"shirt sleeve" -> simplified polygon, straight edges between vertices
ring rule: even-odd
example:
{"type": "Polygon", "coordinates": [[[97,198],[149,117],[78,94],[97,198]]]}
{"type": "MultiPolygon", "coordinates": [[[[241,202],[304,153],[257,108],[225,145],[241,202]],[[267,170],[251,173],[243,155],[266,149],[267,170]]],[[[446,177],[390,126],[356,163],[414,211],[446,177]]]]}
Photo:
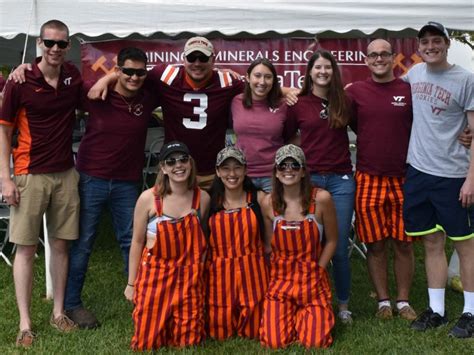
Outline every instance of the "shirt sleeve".
{"type": "Polygon", "coordinates": [[[12,126],[16,123],[17,114],[20,109],[21,87],[22,84],[14,83],[14,80],[9,80],[5,86],[4,94],[2,104],[2,109],[0,115],[0,124],[12,126]]]}

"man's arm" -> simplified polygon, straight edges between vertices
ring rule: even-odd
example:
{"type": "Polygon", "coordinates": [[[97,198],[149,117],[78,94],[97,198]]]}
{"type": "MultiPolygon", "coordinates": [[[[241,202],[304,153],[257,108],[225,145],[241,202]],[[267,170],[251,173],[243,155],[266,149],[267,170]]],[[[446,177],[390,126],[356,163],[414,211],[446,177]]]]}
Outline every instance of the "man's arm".
{"type": "Polygon", "coordinates": [[[117,75],[113,72],[106,75],[97,81],[88,92],[87,97],[92,100],[98,100],[100,99],[104,101],[106,99],[108,91],[108,87],[111,85],[115,84],[117,81],[117,75]]]}
{"type": "MultiPolygon", "coordinates": [[[[474,202],[474,149],[470,149],[470,163],[468,173],[464,183],[460,190],[459,199],[461,202],[463,207],[467,207],[471,206],[474,202]]],[[[468,122],[471,134],[471,148],[474,137],[473,135],[474,119],[474,111],[467,111],[468,122]]]]}
{"type": "Polygon", "coordinates": [[[18,206],[20,202],[20,193],[16,185],[11,178],[10,167],[11,139],[12,140],[13,127],[5,125],[0,125],[0,176],[2,191],[2,196],[5,201],[8,205],[18,206]]]}

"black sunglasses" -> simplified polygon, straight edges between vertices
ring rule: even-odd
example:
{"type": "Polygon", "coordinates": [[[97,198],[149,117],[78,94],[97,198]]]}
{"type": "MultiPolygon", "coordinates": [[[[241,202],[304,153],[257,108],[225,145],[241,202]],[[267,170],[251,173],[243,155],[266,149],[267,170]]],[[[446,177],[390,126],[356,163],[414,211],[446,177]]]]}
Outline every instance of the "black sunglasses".
{"type": "Polygon", "coordinates": [[[65,49],[69,45],[69,41],[66,41],[62,40],[58,41],[47,39],[42,39],[42,41],[47,48],[51,48],[55,46],[53,45],[57,45],[59,49],[65,49]]]}
{"type": "Polygon", "coordinates": [[[280,171],[284,171],[288,169],[290,169],[294,171],[298,171],[301,169],[301,165],[299,163],[295,162],[289,162],[285,163],[281,163],[277,165],[277,170],[280,171]]]}
{"type": "Polygon", "coordinates": [[[187,163],[190,159],[190,156],[188,155],[184,155],[174,158],[169,158],[164,160],[165,165],[170,167],[175,166],[177,162],[183,163],[183,164],[187,163]]]}
{"type": "Polygon", "coordinates": [[[198,54],[194,52],[186,56],[186,60],[191,63],[193,63],[197,60],[198,60],[202,63],[206,63],[209,61],[210,57],[200,53],[198,54]]]}
{"type": "Polygon", "coordinates": [[[146,75],[147,74],[147,70],[142,68],[138,69],[133,68],[119,67],[120,70],[126,75],[132,77],[130,76],[136,75],[137,77],[141,77],[146,75]]]}

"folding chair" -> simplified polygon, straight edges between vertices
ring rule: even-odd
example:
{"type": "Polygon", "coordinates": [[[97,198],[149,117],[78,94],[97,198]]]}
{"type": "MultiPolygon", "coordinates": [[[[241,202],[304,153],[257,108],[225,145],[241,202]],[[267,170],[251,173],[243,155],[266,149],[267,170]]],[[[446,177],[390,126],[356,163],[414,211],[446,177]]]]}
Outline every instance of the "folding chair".
{"type": "Polygon", "coordinates": [[[10,211],[8,205],[7,206],[4,202],[0,203],[0,231],[4,233],[3,235],[3,239],[0,244],[0,255],[4,260],[11,268],[12,264],[8,258],[3,252],[9,241],[9,229],[10,211]]]}
{"type": "Polygon", "coordinates": [[[355,212],[353,215],[351,229],[349,239],[349,257],[351,256],[354,249],[360,254],[363,259],[367,259],[367,248],[365,244],[358,239],[355,227],[355,212]]]}
{"type": "Polygon", "coordinates": [[[159,157],[159,153],[164,141],[164,139],[160,137],[152,142],[147,152],[145,152],[146,159],[144,168],[143,169],[143,178],[142,191],[151,187],[148,182],[150,175],[155,175],[158,173],[159,157]]]}

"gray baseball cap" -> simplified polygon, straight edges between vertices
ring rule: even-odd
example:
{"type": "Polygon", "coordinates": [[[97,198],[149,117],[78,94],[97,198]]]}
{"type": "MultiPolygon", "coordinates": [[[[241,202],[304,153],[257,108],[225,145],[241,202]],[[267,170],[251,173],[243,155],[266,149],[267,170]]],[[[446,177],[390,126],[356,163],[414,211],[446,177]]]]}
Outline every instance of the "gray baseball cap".
{"type": "Polygon", "coordinates": [[[277,150],[275,158],[275,164],[278,165],[282,163],[285,159],[290,158],[294,159],[297,162],[302,166],[304,166],[306,161],[305,156],[303,150],[299,147],[295,145],[291,144],[290,144],[283,146],[277,150]]]}
{"type": "Polygon", "coordinates": [[[219,167],[225,160],[229,158],[233,158],[243,165],[247,165],[247,162],[244,153],[239,149],[234,146],[230,146],[222,149],[218,154],[216,160],[216,167],[219,167]]]}

